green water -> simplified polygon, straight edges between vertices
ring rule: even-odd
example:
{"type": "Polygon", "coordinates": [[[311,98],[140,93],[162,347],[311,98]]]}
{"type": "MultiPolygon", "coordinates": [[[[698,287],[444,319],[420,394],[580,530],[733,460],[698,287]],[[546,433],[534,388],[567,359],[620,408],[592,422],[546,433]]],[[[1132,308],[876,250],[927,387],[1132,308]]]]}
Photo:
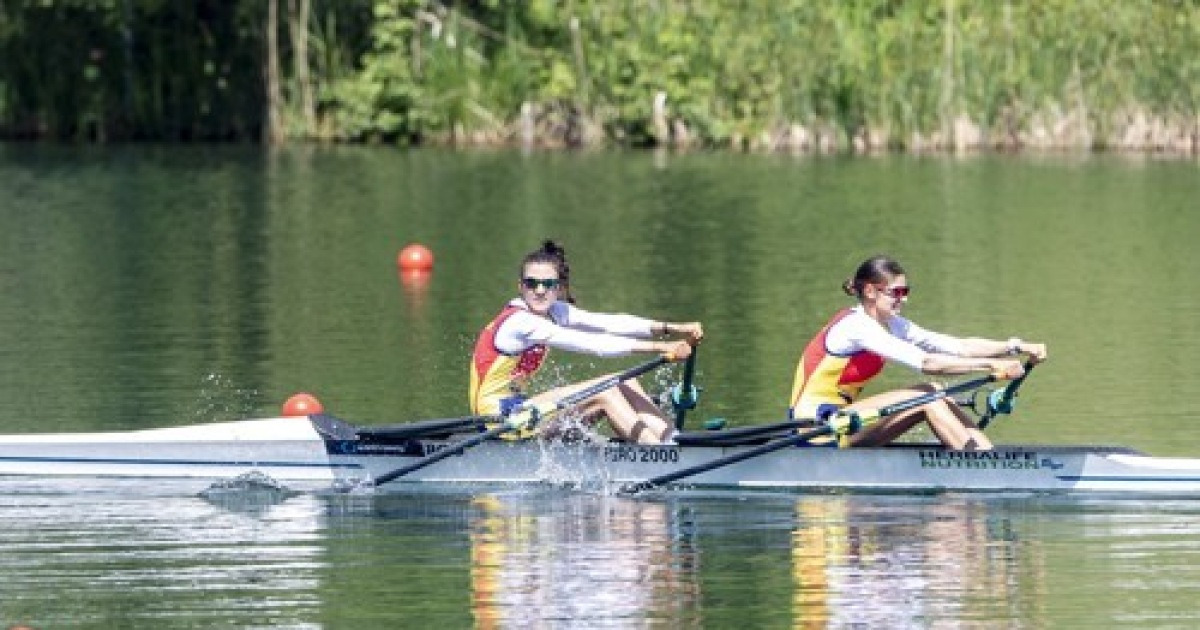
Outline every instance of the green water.
{"type": "MultiPolygon", "coordinates": [[[[1200,231],[1200,170],[1195,162],[1116,158],[794,158],[774,156],[446,152],[360,148],[294,149],[271,154],[239,147],[74,148],[0,145],[0,433],[126,429],[274,414],[292,391],[311,390],[333,412],[364,425],[465,413],[466,362],[475,332],[513,295],[517,261],[546,235],[562,240],[570,253],[574,289],[584,307],[703,322],[708,333],[698,368],[704,395],[696,417],[722,416],[739,425],[781,419],[799,348],[846,299],[837,288],[862,258],[888,252],[904,262],[914,291],[905,312],[926,327],[955,334],[1045,341],[1052,357],[1025,385],[1016,414],[989,429],[997,441],[1124,444],[1164,455],[1200,455],[1200,440],[1190,426],[1200,415],[1200,382],[1190,367],[1200,352],[1200,283],[1192,245],[1200,231]],[[438,258],[433,275],[418,283],[396,273],[396,253],[406,242],[426,243],[438,258]]],[[[449,625],[558,626],[728,625],[745,616],[767,626],[852,624],[856,592],[881,590],[859,621],[914,626],[1002,622],[1034,628],[1122,619],[1143,625],[1192,626],[1199,614],[1190,595],[1200,583],[1196,505],[1102,504],[1001,500],[826,498],[662,503],[657,527],[620,536],[619,518],[642,523],[655,508],[599,499],[501,498],[497,509],[443,497],[412,498],[399,511],[302,497],[250,512],[217,508],[190,495],[143,498],[101,493],[90,520],[77,516],[72,493],[17,485],[0,507],[12,560],[0,568],[0,623],[40,620],[44,627],[196,626],[401,627],[399,620],[437,619],[449,625]],[[479,610],[469,604],[480,569],[478,536],[512,536],[533,527],[511,565],[519,568],[542,547],[578,550],[536,576],[516,574],[518,584],[555,583],[553,575],[630,554],[646,557],[643,577],[612,578],[618,592],[647,589],[641,604],[601,599],[611,616],[531,604],[508,587],[479,610]],[[792,572],[813,548],[825,549],[824,577],[811,584],[792,572]],[[56,613],[45,598],[47,585],[81,595],[56,613]],[[679,522],[703,525],[686,536],[679,522]]],[[[582,378],[636,362],[557,355],[552,379],[582,378]]],[[[882,384],[907,384],[920,376],[892,366],[882,384]]]]}
{"type": "MultiPolygon", "coordinates": [[[[359,149],[301,150],[266,156],[251,148],[82,150],[14,145],[0,151],[0,291],[0,324],[6,368],[0,386],[12,431],[125,428],[272,413],[292,391],[313,390],[331,410],[366,424],[450,415],[465,411],[466,359],[474,334],[514,292],[515,263],[545,235],[568,246],[578,296],[585,307],[703,321],[709,334],[700,366],[706,394],[702,412],[745,424],[780,416],[800,346],[846,300],[837,287],[861,259],[876,252],[889,252],[905,263],[915,290],[906,312],[932,329],[1000,338],[1016,335],[1049,343],[1052,358],[1025,391],[1019,416],[994,428],[999,440],[1116,441],[1170,455],[1200,451],[1175,433],[1196,414],[1200,383],[1187,367],[1200,352],[1200,280],[1191,250],[1200,229],[1200,177],[1195,163],[1111,158],[1020,160],[1002,158],[845,160],[715,155],[449,153],[359,149]],[[424,286],[406,286],[393,264],[400,247],[412,241],[426,243],[437,257],[435,272],[424,286]]],[[[567,360],[562,379],[613,369],[612,362],[567,360]]],[[[909,383],[920,376],[894,367],[886,383],[909,383]]]]}

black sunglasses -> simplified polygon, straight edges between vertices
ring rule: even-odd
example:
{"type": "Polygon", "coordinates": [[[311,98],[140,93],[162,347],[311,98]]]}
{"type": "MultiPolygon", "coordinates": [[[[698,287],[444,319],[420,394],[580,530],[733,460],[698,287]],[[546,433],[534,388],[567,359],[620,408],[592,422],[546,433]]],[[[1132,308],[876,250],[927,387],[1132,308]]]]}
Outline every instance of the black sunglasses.
{"type": "Polygon", "coordinates": [[[557,290],[560,286],[560,280],[556,278],[541,279],[529,277],[525,277],[521,281],[522,286],[526,289],[531,291],[536,290],[539,286],[543,287],[547,290],[557,290]]]}

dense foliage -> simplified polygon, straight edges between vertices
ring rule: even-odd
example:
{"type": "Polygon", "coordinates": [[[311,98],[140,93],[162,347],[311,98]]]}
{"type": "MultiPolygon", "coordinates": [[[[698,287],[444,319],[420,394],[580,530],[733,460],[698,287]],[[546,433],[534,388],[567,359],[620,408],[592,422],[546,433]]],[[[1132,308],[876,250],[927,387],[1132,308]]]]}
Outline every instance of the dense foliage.
{"type": "Polygon", "coordinates": [[[0,129],[4,136],[98,140],[130,138],[172,139],[315,138],[348,141],[734,146],[738,148],[800,150],[1065,147],[1196,151],[1200,143],[1200,0],[845,0],[195,0],[5,0],[0,2],[0,129]]]}

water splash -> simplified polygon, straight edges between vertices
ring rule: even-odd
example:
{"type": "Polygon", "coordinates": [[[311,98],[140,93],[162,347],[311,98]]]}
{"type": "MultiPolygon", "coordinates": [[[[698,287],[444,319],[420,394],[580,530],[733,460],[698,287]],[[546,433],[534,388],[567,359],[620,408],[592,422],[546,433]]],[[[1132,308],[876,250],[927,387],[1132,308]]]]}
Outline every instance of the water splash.
{"type": "Polygon", "coordinates": [[[331,487],[331,491],[335,494],[350,495],[372,495],[377,492],[378,487],[370,477],[355,477],[353,478],[341,478],[335,479],[331,487]]]}
{"type": "Polygon", "coordinates": [[[224,493],[242,493],[263,492],[287,494],[297,494],[295,490],[290,490],[286,485],[270,476],[259,471],[250,471],[231,478],[218,480],[214,482],[205,490],[201,492],[201,496],[211,496],[224,493]]]}
{"type": "Polygon", "coordinates": [[[302,493],[290,488],[266,474],[258,471],[251,471],[231,478],[215,481],[207,488],[199,493],[200,497],[214,504],[236,512],[258,513],[302,493]]]}
{"type": "Polygon", "coordinates": [[[189,415],[199,422],[210,422],[226,420],[238,420],[253,416],[257,409],[260,393],[257,389],[240,387],[230,378],[219,373],[214,372],[207,375],[202,379],[196,401],[183,415],[189,415]]]}

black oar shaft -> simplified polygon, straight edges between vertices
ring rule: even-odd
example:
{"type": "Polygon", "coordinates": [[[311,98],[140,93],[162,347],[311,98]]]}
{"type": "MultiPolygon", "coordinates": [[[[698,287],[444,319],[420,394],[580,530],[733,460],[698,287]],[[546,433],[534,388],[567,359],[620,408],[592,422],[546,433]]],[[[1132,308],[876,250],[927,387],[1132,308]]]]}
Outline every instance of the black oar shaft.
{"type": "MultiPolygon", "coordinates": [[[[448,446],[408,465],[378,476],[372,480],[377,487],[447,458],[495,437],[512,429],[509,425],[503,424],[476,435],[448,446]]],[[[670,362],[670,358],[661,356],[653,360],[626,370],[565,396],[555,403],[555,410],[560,410],[583,401],[622,382],[639,376],[670,362]]],[[[527,409],[520,408],[512,413],[520,413],[527,409]]]]}
{"type": "MultiPolygon", "coordinates": [[[[632,484],[627,484],[620,489],[622,493],[630,494],[671,483],[679,480],[807,442],[817,437],[837,432],[832,425],[826,424],[815,429],[784,438],[725,457],[632,484]]],[[[961,392],[977,388],[996,379],[994,375],[979,378],[967,381],[887,406],[880,408],[870,417],[884,417],[924,405],[961,392]]]]}
{"type": "Polygon", "coordinates": [[[816,429],[784,438],[716,460],[652,478],[622,487],[621,492],[627,494],[632,494],[670,483],[715,469],[731,465],[749,459],[767,454],[788,447],[800,444],[831,433],[835,430],[829,426],[823,426],[816,429]]]}
{"type": "Polygon", "coordinates": [[[989,375],[966,381],[904,401],[878,408],[877,416],[881,418],[919,407],[955,394],[976,389],[997,379],[995,375],[989,375]]]}
{"type": "Polygon", "coordinates": [[[666,357],[659,357],[654,360],[611,376],[590,386],[563,397],[554,405],[558,410],[574,405],[630,379],[638,377],[671,361],[666,357]]]}
{"type": "Polygon", "coordinates": [[[381,426],[357,427],[356,431],[359,437],[383,439],[398,439],[443,434],[482,427],[487,422],[495,422],[497,416],[467,416],[458,418],[435,419],[381,426]]]}
{"type": "Polygon", "coordinates": [[[420,469],[459,453],[482,442],[493,438],[510,429],[506,425],[500,425],[470,438],[457,442],[407,466],[399,468],[374,478],[373,483],[377,486],[382,485],[420,469]]]}
{"type": "Polygon", "coordinates": [[[745,439],[769,435],[785,431],[815,426],[816,421],[804,420],[787,420],[787,421],[733,428],[716,431],[701,431],[676,434],[676,441],[682,445],[702,445],[706,443],[745,439]]]}

